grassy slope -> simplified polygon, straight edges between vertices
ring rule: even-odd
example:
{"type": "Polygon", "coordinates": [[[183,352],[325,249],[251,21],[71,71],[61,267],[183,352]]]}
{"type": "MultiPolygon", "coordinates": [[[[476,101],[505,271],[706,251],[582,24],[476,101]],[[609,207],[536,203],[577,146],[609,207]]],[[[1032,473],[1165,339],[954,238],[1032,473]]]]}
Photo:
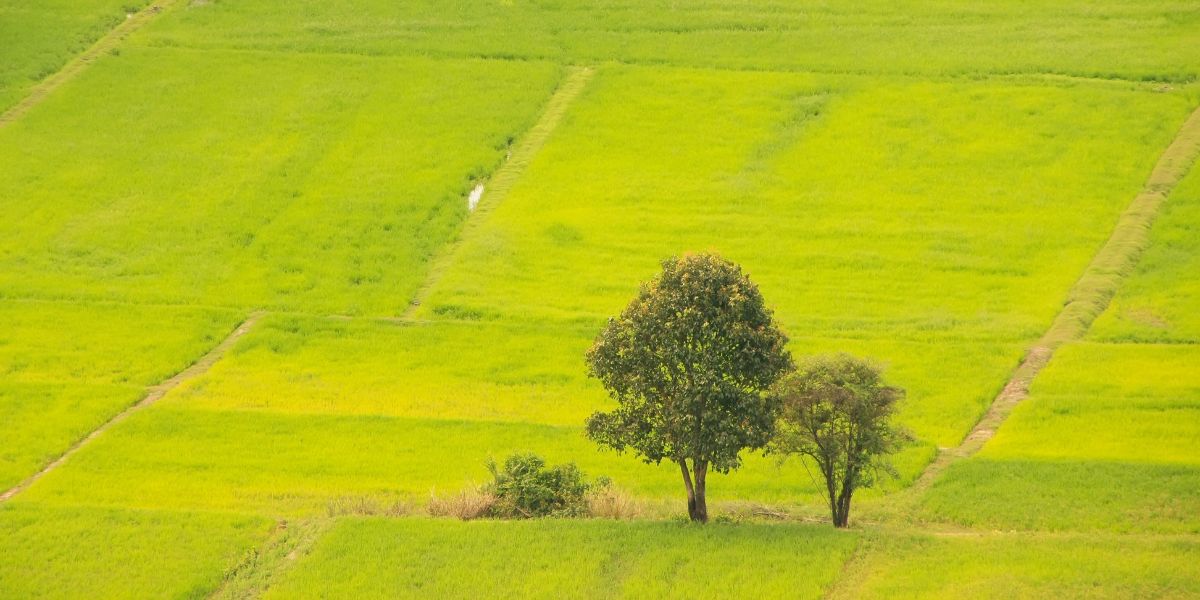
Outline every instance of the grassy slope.
{"type": "Polygon", "coordinates": [[[0,445],[0,489],[8,489],[66,450],[71,444],[143,396],[146,388],[185,368],[225,336],[241,318],[234,312],[204,309],[32,302],[0,302],[0,321],[6,324],[0,332],[0,422],[4,423],[4,443],[0,445]]]}
{"type": "Polygon", "coordinates": [[[1113,300],[1111,308],[1099,318],[1093,328],[1092,339],[1111,342],[1200,343],[1200,281],[1194,275],[1200,271],[1200,169],[1193,168],[1165,205],[1160,221],[1152,231],[1152,243],[1139,263],[1133,276],[1126,282],[1113,300]]]}
{"type": "Polygon", "coordinates": [[[949,73],[1067,73],[1076,75],[1139,78],[1195,78],[1200,60],[1200,15],[1187,0],[1156,0],[1134,4],[1112,0],[1092,1],[964,4],[939,1],[795,2],[722,0],[683,5],[667,0],[635,0],[470,3],[429,0],[402,3],[370,0],[348,5],[310,0],[294,3],[291,11],[278,11],[271,0],[220,2],[184,12],[154,31],[153,43],[222,47],[270,48],[283,50],[388,53],[545,58],[568,62],[613,60],[740,68],[936,74],[949,73]]]}
{"type": "Polygon", "coordinates": [[[109,31],[125,17],[127,10],[135,10],[147,4],[149,0],[45,0],[33,3],[16,0],[0,0],[0,39],[5,40],[0,46],[0,112],[4,111],[23,97],[36,82],[56,71],[71,59],[109,31]]]}
{"type": "Polygon", "coordinates": [[[1200,347],[1190,324],[1200,302],[1186,271],[1200,259],[1200,249],[1189,234],[1197,227],[1200,172],[1195,170],[1168,201],[1169,209],[1154,227],[1153,242],[1143,260],[1087,342],[1063,347],[1033,386],[1031,400],[1021,406],[977,458],[954,467],[936,487],[926,503],[928,513],[960,522],[995,527],[1179,531],[1200,532],[1200,459],[1195,450],[1200,434],[1200,347]],[[1167,320],[1148,322],[1138,316],[1142,306],[1163,306],[1167,320]],[[1143,340],[1187,341],[1182,344],[1139,343],[1143,340]]]}
{"type": "Polygon", "coordinates": [[[547,521],[516,523],[463,523],[440,520],[355,520],[343,521],[266,596],[270,598],[328,597],[385,598],[415,597],[628,598],[690,598],[712,596],[770,598],[819,598],[855,545],[856,535],[816,527],[717,524],[702,528],[670,523],[648,523],[547,521]]]}
{"type": "MultiPolygon", "coordinates": [[[[928,458],[932,444],[954,444],[998,389],[1029,338],[1038,335],[1057,307],[1050,289],[1066,290],[1139,182],[1187,104],[1181,97],[1148,93],[1129,86],[1038,86],[992,83],[917,84],[766,74],[616,68],[603,71],[513,191],[476,227],[421,309],[434,323],[405,326],[277,317],[245,338],[231,358],[166,401],[172,411],[154,412],[80,455],[74,465],[29,492],[35,497],[82,503],[73,490],[94,488],[90,481],[122,482],[96,495],[105,504],[242,508],[283,512],[320,510],[325,500],[344,493],[417,496],[482,478],[485,458],[531,449],[606,474],[641,495],[675,496],[678,474],[593,449],[578,429],[583,417],[606,403],[595,383],[584,379],[580,355],[605,315],[615,311],[662,254],[694,247],[715,247],[747,265],[795,337],[793,348],[800,353],[848,349],[892,363],[892,377],[911,391],[904,421],[926,441],[899,461],[910,478],[928,458]],[[850,270],[871,273],[860,282],[843,277],[850,270]],[[264,446],[288,450],[264,454],[246,451],[264,446]]],[[[808,477],[798,464],[780,473],[771,462],[755,458],[744,472],[714,481],[714,498],[789,500],[814,496],[808,477]]]]}
{"type": "Polygon", "coordinates": [[[0,594],[10,598],[175,598],[204,599],[220,585],[223,569],[234,563],[247,548],[265,538],[271,524],[260,517],[74,508],[51,508],[21,503],[0,506],[0,594]]]}
{"type": "Polygon", "coordinates": [[[1187,598],[1200,593],[1200,580],[1192,566],[1200,556],[1200,545],[1193,539],[1159,539],[1122,536],[972,535],[945,537],[893,535],[872,537],[863,552],[865,558],[859,571],[852,576],[854,583],[834,598],[1087,598],[1187,598]]]}
{"type": "Polygon", "coordinates": [[[322,313],[396,314],[404,309],[423,277],[428,259],[456,232],[466,214],[466,191],[502,159],[509,140],[530,124],[558,78],[558,66],[540,63],[294,56],[245,53],[131,49],[104,59],[19,122],[0,131],[0,162],[9,165],[0,181],[0,209],[14,217],[0,222],[0,286],[7,296],[90,298],[303,310],[322,313]],[[87,131],[88,135],[62,139],[62,131],[87,131]]]}
{"type": "MultiPolygon", "coordinates": [[[[538,400],[556,405],[542,420],[565,423],[587,409],[594,395],[572,359],[597,323],[680,241],[725,238],[727,218],[758,233],[729,252],[741,261],[778,252],[770,238],[810,240],[784,271],[753,267],[796,335],[798,351],[849,346],[893,360],[893,374],[917,393],[905,416],[927,438],[954,441],[999,383],[1025,340],[1045,324],[1065,286],[1130,194],[1188,104],[1175,95],[1153,97],[1121,84],[1053,87],[673,71],[627,71],[623,80],[607,71],[609,103],[568,115],[568,143],[552,144],[517,192],[510,234],[544,258],[570,255],[593,228],[625,227],[584,259],[538,264],[533,253],[499,252],[514,239],[494,238],[476,267],[496,287],[434,295],[437,323],[418,333],[382,325],[328,327],[303,319],[278,321],[217,373],[120,428],[0,514],[31,535],[6,538],[0,575],[67,594],[203,595],[255,536],[215,516],[197,526],[221,533],[190,555],[178,555],[182,517],[118,516],[100,509],[23,504],[34,499],[79,504],[313,511],[334,494],[419,492],[446,480],[447,460],[423,451],[435,444],[458,452],[454,481],[480,471],[479,457],[543,436],[553,457],[596,456],[574,429],[527,422],[538,400]],[[614,278],[594,286],[560,285],[591,261],[610,261],[614,278]],[[840,296],[839,271],[870,273],[870,287],[840,296]],[[819,285],[790,277],[795,264],[812,265],[819,285]],[[792,220],[780,216],[798,196],[806,209],[792,220]],[[933,264],[940,274],[927,280],[903,276],[933,264]],[[713,219],[685,221],[696,201],[713,219]],[[245,393],[244,382],[270,382],[261,394],[245,393]],[[523,259],[531,273],[496,268],[523,259]],[[950,357],[955,377],[932,369],[950,357]],[[556,356],[544,366],[529,365],[544,351],[556,356]],[[660,229],[638,240],[642,220],[660,229]],[[659,76],[681,91],[655,91],[659,76]],[[874,300],[883,282],[896,296],[874,300]],[[401,355],[395,367],[377,356],[401,355]]],[[[430,203],[460,206],[469,179],[495,165],[506,137],[527,123],[557,74],[550,65],[508,64],[506,119],[485,121],[497,108],[434,84],[421,96],[408,85],[432,81],[450,64],[473,91],[497,86],[472,63],[127,48],[71,87],[0,135],[16,174],[0,182],[0,208],[19,218],[0,223],[0,280],[6,295],[126,298],[380,314],[402,309],[426,259],[454,231],[461,214],[430,222],[403,215],[373,192],[414,187],[430,203]],[[488,135],[454,138],[446,122],[483,116],[488,135]],[[389,172],[398,154],[419,161],[409,172],[389,172]],[[446,138],[460,145],[431,151],[423,142],[446,138]],[[467,117],[445,113],[443,105],[475,107],[467,117]],[[256,209],[301,207],[267,219],[256,209]],[[187,241],[182,250],[160,243],[167,236],[187,241]],[[388,111],[414,96],[412,110],[388,111]],[[325,262],[302,262],[322,248],[325,262]],[[349,202],[339,193],[363,186],[349,202]]],[[[1025,6],[953,9],[926,3],[837,7],[704,8],[679,11],[637,4],[539,10],[386,3],[296,5],[286,14],[265,2],[221,2],[177,10],[141,36],[144,44],[401,54],[502,55],[897,73],[1040,72],[1178,78],[1195,76],[1195,10],[1184,4],[1061,6],[1025,6]],[[416,24],[405,10],[440,11],[416,24]]],[[[1033,591],[1184,594],[1195,586],[1181,573],[1195,547],[1091,538],[1062,543],[1037,555],[1052,563],[1092,542],[1121,548],[1084,554],[1073,579],[1002,547],[956,569],[943,568],[956,551],[933,550],[923,579],[892,562],[879,592],[956,590],[979,577],[1033,591]],[[1136,552],[1131,569],[1100,571],[1136,552]]],[[[297,593],[408,591],[414,575],[386,559],[358,580],[333,579],[382,557],[427,554],[432,545],[397,538],[404,527],[441,540],[453,523],[351,521],[286,583],[297,593]],[[361,539],[374,539],[369,558],[359,554],[361,539]]],[[[1195,484],[1190,465],[1168,464],[1166,475],[1137,463],[1126,478],[1087,470],[1085,481],[1119,488],[1179,486],[1142,521],[1189,528],[1195,484]]],[[[466,552],[448,548],[435,566],[438,590],[478,591],[513,582],[505,562],[471,580],[460,569],[511,539],[502,523],[491,536],[461,536],[466,552]]],[[[673,476],[645,476],[632,458],[586,464],[645,484],[645,494],[677,494],[673,476]]],[[[743,488],[749,496],[792,497],[798,479],[752,468],[743,488]]],[[[652,582],[687,560],[673,553],[670,565],[639,557],[628,594],[661,592],[652,582]]],[[[537,557],[558,561],[564,550],[556,524],[530,524],[537,557]]],[[[734,559],[759,564],[762,538],[793,532],[742,530],[734,559]]],[[[760,592],[815,593],[808,581],[775,581],[718,581],[760,592]]],[[[614,523],[568,523],[584,548],[603,547],[614,523]]],[[[830,555],[815,545],[798,549],[828,581],[849,545],[830,555]]],[[[61,395],[65,407],[81,394],[66,384],[33,382],[14,396],[61,395]]],[[[1068,529],[1112,520],[1111,505],[1084,498],[1098,514],[1066,516],[1068,529]]],[[[572,554],[574,571],[543,572],[547,585],[596,567],[595,557],[572,554]]],[[[782,543],[790,567],[803,531],[782,543]]],[[[632,533],[627,538],[657,542],[663,533],[632,533]]],[[[1031,503],[1044,490],[1013,487],[1031,503]]],[[[22,360],[37,341],[13,345],[22,360]]]]}

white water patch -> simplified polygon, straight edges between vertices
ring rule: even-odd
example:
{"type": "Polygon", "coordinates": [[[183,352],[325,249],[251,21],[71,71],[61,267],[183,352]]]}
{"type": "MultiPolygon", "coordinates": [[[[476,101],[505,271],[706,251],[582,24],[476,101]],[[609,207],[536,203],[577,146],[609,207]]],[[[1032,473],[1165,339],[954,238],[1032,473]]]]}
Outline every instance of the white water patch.
{"type": "Polygon", "coordinates": [[[467,200],[469,212],[473,212],[476,209],[484,191],[484,185],[481,183],[476,185],[469,195],[467,200]]]}

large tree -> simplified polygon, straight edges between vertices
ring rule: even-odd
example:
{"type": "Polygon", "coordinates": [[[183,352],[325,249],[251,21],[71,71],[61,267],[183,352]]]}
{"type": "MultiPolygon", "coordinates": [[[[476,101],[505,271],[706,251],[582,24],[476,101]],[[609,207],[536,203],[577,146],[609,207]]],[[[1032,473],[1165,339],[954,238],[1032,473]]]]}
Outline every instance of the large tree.
{"type": "Polygon", "coordinates": [[[694,521],[707,522],[706,477],[710,470],[725,473],[739,467],[741,451],[763,448],[771,438],[776,414],[775,402],[764,392],[793,365],[785,349],[786,337],[775,324],[758,289],[738,266],[713,254],[691,254],[664,260],[661,275],[642,285],[639,294],[618,317],[611,318],[586,355],[590,375],[599,379],[619,405],[613,412],[593,414],[587,421],[587,435],[598,443],[621,452],[630,449],[649,463],[674,462],[680,467],[687,494],[689,517],[694,521]]]}
{"type": "Polygon", "coordinates": [[[781,406],[776,435],[770,446],[772,451],[785,455],[799,455],[814,462],[824,481],[824,491],[835,527],[847,527],[852,497],[857,489],[872,486],[880,473],[895,474],[884,458],[896,450],[909,435],[892,424],[891,419],[904,393],[902,389],[884,384],[880,367],[869,361],[846,354],[838,354],[804,359],[796,371],[781,379],[773,388],[773,394],[779,398],[781,406]]]}

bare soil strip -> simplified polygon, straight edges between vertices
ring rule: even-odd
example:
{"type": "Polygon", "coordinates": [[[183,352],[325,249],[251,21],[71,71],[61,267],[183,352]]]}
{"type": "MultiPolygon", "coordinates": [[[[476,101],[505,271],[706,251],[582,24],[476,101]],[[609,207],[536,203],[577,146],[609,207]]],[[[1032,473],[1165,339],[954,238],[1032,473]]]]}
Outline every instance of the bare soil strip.
{"type": "Polygon", "coordinates": [[[0,115],[0,128],[16,120],[42,101],[54,90],[73,79],[94,62],[111,51],[129,35],[151,21],[159,14],[180,0],[157,0],[138,12],[130,15],[81,54],[68,62],[58,71],[48,76],[35,86],[26,97],[0,115]]]}
{"type": "Polygon", "coordinates": [[[296,560],[308,554],[317,542],[333,524],[332,519],[312,519],[289,522],[280,521],[268,539],[258,548],[251,549],[238,564],[228,571],[222,584],[209,598],[221,600],[237,600],[261,597],[281,576],[295,564],[296,560]]]}
{"type": "Polygon", "coordinates": [[[591,67],[574,66],[569,68],[562,82],[551,97],[537,122],[514,147],[505,162],[486,183],[485,191],[457,239],[446,247],[433,262],[427,279],[399,320],[410,320],[449,266],[462,242],[490,211],[504,199],[538,152],[548,140],[573,102],[584,89],[595,72],[591,67]]]}
{"type": "Polygon", "coordinates": [[[1122,282],[1132,271],[1148,244],[1150,229],[1162,205],[1171,191],[1186,175],[1200,154],[1200,107],[1192,113],[1158,161],[1144,187],[1121,216],[1112,234],[1068,293],[1063,307],[1049,328],[1028,353],[983,417],[957,447],[942,449],[910,489],[915,492],[926,489],[949,465],[979,451],[1011,413],[1015,406],[1027,397],[1031,382],[1049,362],[1055,350],[1064,343],[1082,339],[1095,319],[1105,310],[1122,282]]]}
{"type": "Polygon", "coordinates": [[[109,429],[127,418],[135,412],[152,405],[181,383],[204,374],[244,335],[266,314],[262,311],[253,313],[216,346],[194,363],[170,378],[150,388],[142,400],[119,413],[70,447],[68,450],[41,470],[0,495],[0,502],[7,501],[50,472],[58,468],[80,449],[109,429]]]}

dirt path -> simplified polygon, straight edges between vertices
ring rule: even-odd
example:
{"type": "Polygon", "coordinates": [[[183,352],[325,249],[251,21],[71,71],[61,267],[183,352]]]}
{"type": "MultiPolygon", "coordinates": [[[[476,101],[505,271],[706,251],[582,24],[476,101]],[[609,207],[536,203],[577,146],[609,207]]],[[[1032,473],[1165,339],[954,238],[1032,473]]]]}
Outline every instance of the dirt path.
{"type": "Polygon", "coordinates": [[[1055,350],[1064,343],[1082,339],[1095,319],[1105,310],[1122,282],[1132,271],[1148,244],[1150,229],[1162,205],[1171,191],[1186,175],[1200,154],[1200,107],[1189,117],[1156,164],[1145,186],[1122,215],[1110,237],[1069,292],[1064,305],[1050,327],[1029,352],[982,418],[957,447],[942,449],[910,489],[914,497],[927,488],[950,465],[979,451],[1009,415],[1017,404],[1026,398],[1032,381],[1049,362],[1055,350]]]}
{"type": "Polygon", "coordinates": [[[208,597],[219,600],[240,600],[260,597],[301,558],[309,553],[315,545],[333,525],[333,520],[328,518],[319,518],[295,521],[281,521],[266,541],[258,548],[248,554],[227,575],[221,586],[208,597]]]}
{"type": "Polygon", "coordinates": [[[244,335],[264,316],[265,312],[254,312],[225,338],[207,353],[189,366],[170,378],[148,389],[147,394],[137,403],[122,411],[78,441],[59,457],[35,474],[29,477],[14,487],[0,494],[0,502],[7,501],[47,474],[58,468],[80,449],[112,427],[124,420],[134,413],[155,403],[173,389],[182,383],[205,373],[244,335]]]}
{"type": "Polygon", "coordinates": [[[153,20],[157,16],[180,0],[156,0],[138,12],[130,15],[86,50],[65,64],[61,69],[45,78],[33,88],[27,96],[0,115],[0,128],[16,120],[42,101],[54,90],[73,79],[94,62],[111,51],[129,35],[153,20]]]}
{"type": "Polygon", "coordinates": [[[484,216],[503,200],[557,127],[571,104],[584,89],[595,72],[591,67],[569,67],[564,79],[549,100],[539,119],[514,147],[509,157],[487,182],[481,197],[472,211],[461,233],[455,241],[447,245],[440,255],[434,259],[425,282],[417,292],[413,301],[398,320],[408,320],[413,317],[452,262],[463,241],[474,228],[478,227],[484,216]]]}

